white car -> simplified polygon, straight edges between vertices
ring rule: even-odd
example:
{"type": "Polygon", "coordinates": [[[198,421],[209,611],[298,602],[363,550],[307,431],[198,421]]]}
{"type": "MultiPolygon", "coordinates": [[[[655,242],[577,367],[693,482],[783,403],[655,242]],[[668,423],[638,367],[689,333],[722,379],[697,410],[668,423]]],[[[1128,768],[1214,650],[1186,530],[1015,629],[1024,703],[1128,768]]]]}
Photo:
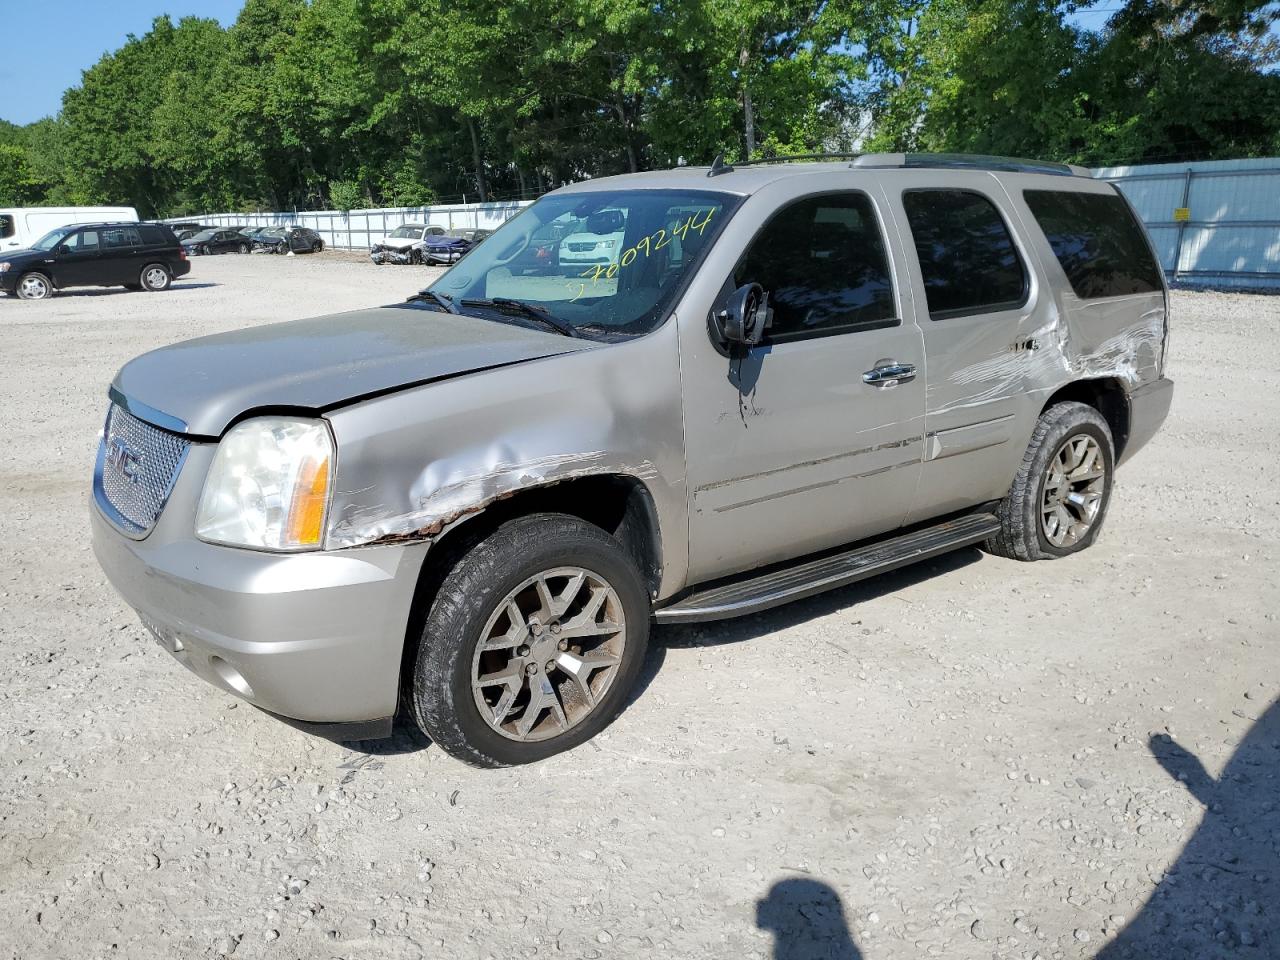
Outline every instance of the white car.
{"type": "Polygon", "coordinates": [[[375,264],[392,263],[405,263],[420,264],[425,262],[424,252],[426,240],[431,236],[444,236],[447,230],[440,226],[409,223],[401,225],[371,246],[370,257],[375,264]]]}
{"type": "Polygon", "coordinates": [[[616,209],[603,209],[587,217],[581,230],[565,236],[559,244],[559,260],[561,267],[585,267],[612,264],[621,253],[625,232],[626,217],[623,211],[616,209]]]}

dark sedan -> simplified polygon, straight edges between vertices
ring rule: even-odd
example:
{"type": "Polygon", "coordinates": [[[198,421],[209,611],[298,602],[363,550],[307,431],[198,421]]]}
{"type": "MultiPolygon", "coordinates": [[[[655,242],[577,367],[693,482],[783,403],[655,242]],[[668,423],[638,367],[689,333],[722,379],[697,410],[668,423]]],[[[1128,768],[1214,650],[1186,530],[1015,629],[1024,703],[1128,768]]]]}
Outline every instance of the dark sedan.
{"type": "Polygon", "coordinates": [[[234,229],[219,228],[205,230],[183,240],[182,245],[188,254],[195,255],[230,253],[250,253],[251,245],[249,239],[234,229]]]}
{"type": "Polygon", "coordinates": [[[316,231],[303,227],[271,227],[263,230],[254,237],[253,251],[279,254],[296,253],[318,253],[324,249],[324,241],[316,231]]]}
{"type": "Polygon", "coordinates": [[[424,257],[428,263],[450,264],[460,259],[492,232],[491,230],[468,228],[452,228],[442,235],[426,237],[424,245],[424,257]]]}

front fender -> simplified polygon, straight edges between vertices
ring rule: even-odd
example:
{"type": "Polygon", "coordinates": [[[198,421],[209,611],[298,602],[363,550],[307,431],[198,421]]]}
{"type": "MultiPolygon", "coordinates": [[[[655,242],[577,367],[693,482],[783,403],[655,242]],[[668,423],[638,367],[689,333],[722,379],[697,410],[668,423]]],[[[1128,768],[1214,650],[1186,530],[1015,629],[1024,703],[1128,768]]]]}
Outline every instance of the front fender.
{"type": "Polygon", "coordinates": [[[688,558],[683,426],[674,321],[647,337],[504,366],[435,382],[363,402],[328,413],[337,443],[337,468],[325,548],[432,539],[462,519],[516,493],[569,480],[600,475],[630,477],[644,485],[652,498],[663,543],[661,594],[683,587],[688,558]]]}

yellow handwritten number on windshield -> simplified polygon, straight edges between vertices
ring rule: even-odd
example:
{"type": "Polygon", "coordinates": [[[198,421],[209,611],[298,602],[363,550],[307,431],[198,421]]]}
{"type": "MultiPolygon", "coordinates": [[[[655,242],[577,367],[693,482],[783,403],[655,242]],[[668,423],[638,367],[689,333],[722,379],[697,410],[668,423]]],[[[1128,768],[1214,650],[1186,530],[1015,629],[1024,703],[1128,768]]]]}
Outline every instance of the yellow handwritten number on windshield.
{"type": "MultiPolygon", "coordinates": [[[[625,268],[634,262],[641,253],[646,258],[670,244],[672,238],[686,239],[691,230],[702,236],[715,211],[707,210],[699,220],[697,213],[688,217],[682,222],[672,228],[669,235],[666,228],[661,228],[651,235],[646,236],[624,251],[618,259],[608,264],[593,265],[578,275],[595,287],[601,279],[613,279],[618,273],[620,268],[625,268]]],[[[587,283],[569,279],[565,285],[571,290],[578,288],[570,302],[577,301],[586,291],[587,283]]]]}

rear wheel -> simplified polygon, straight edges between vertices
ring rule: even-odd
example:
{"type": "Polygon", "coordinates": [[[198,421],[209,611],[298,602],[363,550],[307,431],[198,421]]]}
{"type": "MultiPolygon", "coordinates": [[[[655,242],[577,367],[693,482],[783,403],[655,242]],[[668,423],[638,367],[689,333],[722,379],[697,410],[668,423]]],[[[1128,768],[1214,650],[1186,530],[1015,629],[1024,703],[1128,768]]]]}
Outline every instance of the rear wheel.
{"type": "Polygon", "coordinates": [[[579,745],[605,728],[622,708],[643,662],[648,638],[650,612],[646,590],[638,569],[615,539],[597,527],[571,516],[543,513],[510,521],[470,549],[445,574],[426,618],[415,661],[410,698],[412,713],[421,729],[445,751],[474,766],[497,767],[537,761],[579,745]]]}
{"type": "Polygon", "coordinates": [[[323,251],[324,247],[324,243],[320,240],[316,240],[313,244],[311,248],[311,253],[318,253],[323,251]]]}
{"type": "Polygon", "coordinates": [[[238,246],[238,252],[241,254],[248,254],[250,251],[250,246],[246,243],[240,243],[238,246]]]}
{"type": "Polygon", "coordinates": [[[984,545],[993,554],[1026,561],[1064,557],[1089,547],[1098,537],[1108,507],[1114,472],[1114,448],[1110,428],[1096,409],[1076,401],[1053,405],[1040,416],[1012,487],[996,511],[1003,529],[984,545]]]}
{"type": "Polygon", "coordinates": [[[142,289],[152,292],[159,292],[168,289],[172,282],[172,277],[167,267],[159,263],[146,265],[140,273],[140,281],[142,289]]]}
{"type": "Polygon", "coordinates": [[[53,286],[49,278],[42,274],[35,272],[31,272],[20,277],[15,289],[18,297],[25,300],[41,300],[49,298],[53,292],[53,286]]]}

